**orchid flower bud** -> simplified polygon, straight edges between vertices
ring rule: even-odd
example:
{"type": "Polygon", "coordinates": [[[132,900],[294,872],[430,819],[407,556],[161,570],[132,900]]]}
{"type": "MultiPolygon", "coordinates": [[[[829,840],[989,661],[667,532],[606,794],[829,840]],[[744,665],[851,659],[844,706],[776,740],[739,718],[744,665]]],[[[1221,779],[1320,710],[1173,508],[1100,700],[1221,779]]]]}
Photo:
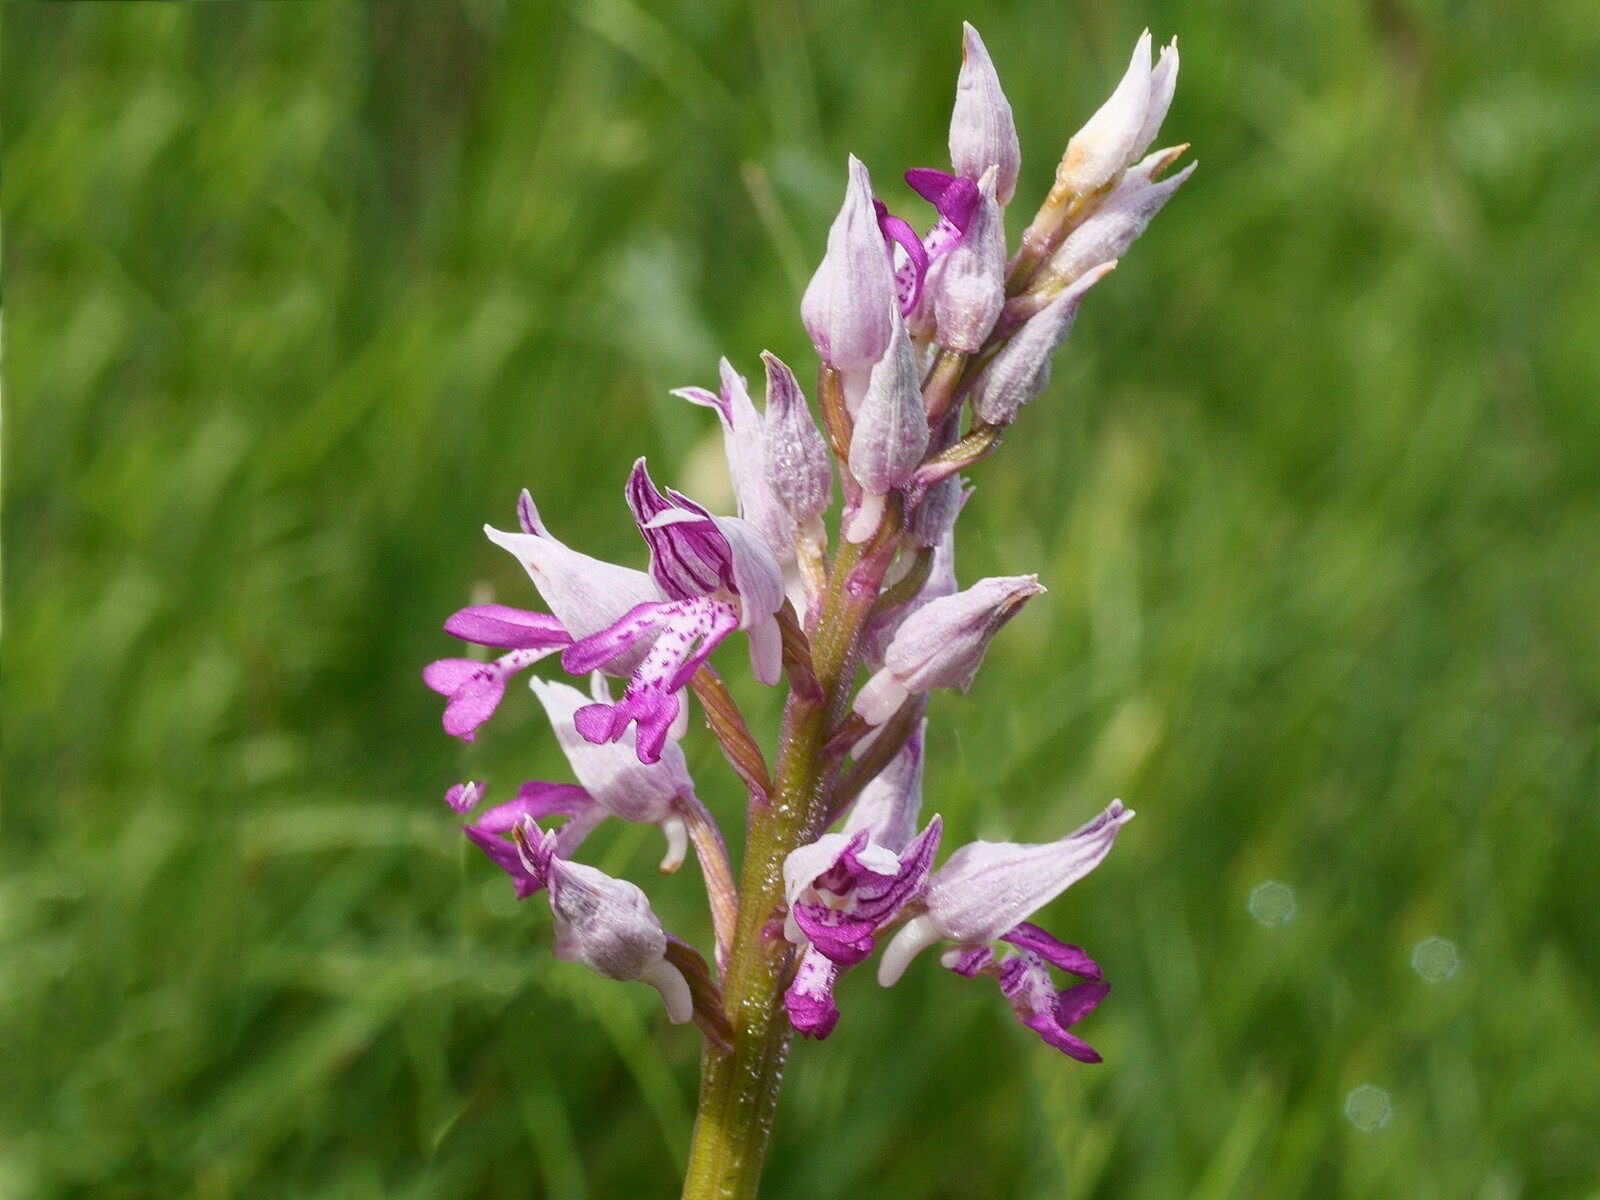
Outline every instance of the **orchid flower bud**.
{"type": "Polygon", "coordinates": [[[1136,169],[1129,169],[1096,210],[1071,232],[1052,256],[1046,269],[1050,275],[1071,283],[1093,268],[1121,257],[1175,192],[1191,175],[1197,164],[1191,163],[1183,170],[1161,182],[1152,182],[1136,169]]]}
{"type": "Polygon", "coordinates": [[[823,362],[846,376],[865,371],[881,358],[889,345],[898,301],[891,261],[879,223],[867,168],[852,155],[849,160],[849,181],[843,206],[829,231],[825,256],[807,287],[801,301],[802,321],[823,362]]]}
{"type": "Polygon", "coordinates": [[[1049,380],[1053,355],[1069,334],[1082,296],[1101,278],[1115,267],[1113,262],[1088,271],[1043,309],[1030,318],[1012,338],[981,371],[973,386],[972,403],[977,419],[985,424],[1003,426],[1013,422],[1022,406],[1043,391],[1049,380]]]}
{"type": "Polygon", "coordinates": [[[969,23],[963,23],[963,55],[949,135],[951,162],[956,174],[977,181],[991,167],[997,170],[994,198],[1002,207],[1010,202],[1020,170],[1020,148],[1011,107],[1004,94],[991,59],[976,29],[969,23]]]}
{"type": "MultiPolygon", "coordinates": [[[[1127,70],[1111,96],[1070,141],[1056,175],[1056,186],[1076,195],[1089,195],[1108,183],[1143,152],[1149,141],[1140,142],[1152,114],[1151,36],[1147,29],[1139,38],[1127,70]]],[[[1176,56],[1174,50],[1169,71],[1175,85],[1176,56]]],[[[1165,112],[1164,106],[1154,120],[1157,128],[1165,112]]],[[[1156,130],[1152,128],[1149,135],[1152,140],[1156,130]]],[[[1172,93],[1166,90],[1168,104],[1172,93]]],[[[1162,86],[1168,88],[1163,75],[1162,86]]]]}
{"type": "Polygon", "coordinates": [[[791,370],[771,352],[763,352],[767,382],[766,417],[767,427],[763,463],[767,486],[785,508],[794,524],[802,526],[820,518],[832,500],[832,475],[827,444],[811,416],[808,403],[791,370]]]}
{"type": "Polygon", "coordinates": [[[914,351],[904,323],[896,313],[890,343],[882,359],[872,369],[852,434],[848,466],[865,493],[861,504],[845,529],[845,536],[855,542],[865,541],[880,522],[887,493],[908,483],[927,449],[929,434],[914,351]]]}
{"type": "Polygon", "coordinates": [[[884,666],[871,677],[855,698],[854,711],[871,726],[886,721],[912,694],[925,692],[937,686],[966,690],[978,670],[990,640],[1028,599],[1045,591],[1033,575],[984,579],[962,592],[932,600],[905,618],[895,633],[884,656],[884,666]]]}
{"type": "Polygon", "coordinates": [[[560,960],[581,963],[607,979],[644,981],[660,993],[672,1023],[683,1023],[694,1018],[694,1006],[689,986],[679,969],[667,960],[668,938],[642,890],[628,881],[617,879],[595,868],[560,858],[556,853],[556,834],[542,832],[531,818],[523,821],[514,834],[524,868],[546,887],[554,920],[554,953],[560,960]]]}
{"type": "Polygon", "coordinates": [[[995,167],[988,168],[979,182],[979,202],[963,240],[941,261],[930,284],[938,341],[946,348],[968,354],[979,352],[1003,309],[1005,298],[1006,246],[1002,210],[996,199],[995,167]]]}

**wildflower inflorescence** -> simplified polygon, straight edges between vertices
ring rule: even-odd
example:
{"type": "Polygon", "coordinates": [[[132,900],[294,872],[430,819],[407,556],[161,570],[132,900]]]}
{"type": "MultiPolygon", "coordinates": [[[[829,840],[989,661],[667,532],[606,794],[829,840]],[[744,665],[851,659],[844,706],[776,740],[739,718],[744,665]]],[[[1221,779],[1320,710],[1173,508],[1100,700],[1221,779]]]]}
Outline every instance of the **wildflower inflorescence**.
{"type": "MultiPolygon", "coordinates": [[[[536,677],[530,680],[578,782],[531,782],[469,819],[465,832],[511,879],[519,899],[544,892],[554,913],[557,956],[659,990],[671,1021],[697,1020],[709,1040],[703,1113],[723,1059],[742,1056],[775,1078],[791,1029],[820,1039],[837,1025],[836,981],[883,944],[876,979],[892,986],[922,950],[941,943],[940,963],[960,976],[993,978],[1019,1021],[1051,1046],[1084,1062],[1100,1056],[1070,1029],[1107,994],[1099,965],[1028,919],[1104,859],[1130,812],[1117,800],[1077,831],[1046,844],[971,842],[936,866],[943,824],[920,816],[927,701],[933,688],[968,688],[994,635],[1043,588],[1033,574],[957,583],[954,530],[971,488],[963,474],[993,452],[1024,406],[1042,392],[1081,303],[1194,168],[1164,175],[1186,147],[1149,151],[1171,101],[1179,62],[1175,42],[1153,60],[1147,32],[1112,95],[1069,142],[1046,200],[1011,253],[1005,223],[1022,164],[1012,112],[981,38],[967,25],[950,134],[951,170],[911,169],[905,180],[932,207],[923,236],[876,197],[866,165],[850,157],[843,203],[799,310],[818,357],[820,429],[793,370],[764,353],[765,408],[758,411],[745,378],[724,358],[717,388],[685,387],[674,394],[713,411],[720,423],[738,514],[725,517],[654,481],[640,458],[623,495],[649,554],[645,571],[588,557],[550,534],[526,491],[517,504],[518,530],[485,532],[524,566],[548,612],[476,604],[451,616],[446,631],[499,657],[442,659],[424,670],[426,684],[446,697],[445,731],[467,740],[491,717],[512,677],[555,655],[566,674],[589,676],[588,691],[536,677]],[[662,871],[677,870],[692,844],[707,881],[715,931],[714,964],[664,930],[641,889],[574,860],[586,835],[605,817],[658,826],[667,842],[662,871]],[[687,732],[691,691],[751,797],[743,891],[736,883],[715,819],[698,798],[678,742],[687,732]],[[719,644],[742,633],[756,681],[789,689],[773,771],[708,659],[719,644]],[[835,504],[835,473],[842,498],[831,557],[825,519],[835,504]],[[1051,968],[1077,981],[1058,990],[1051,968]]],[[[449,788],[447,803],[472,814],[488,790],[475,780],[449,788]]]]}

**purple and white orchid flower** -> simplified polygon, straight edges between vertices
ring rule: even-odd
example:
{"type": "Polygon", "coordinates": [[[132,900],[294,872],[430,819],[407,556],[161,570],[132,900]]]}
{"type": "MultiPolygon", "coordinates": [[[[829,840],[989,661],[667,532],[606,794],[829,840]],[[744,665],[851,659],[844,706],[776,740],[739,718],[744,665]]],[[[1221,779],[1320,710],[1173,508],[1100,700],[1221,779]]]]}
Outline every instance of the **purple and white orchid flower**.
{"type": "Polygon", "coordinates": [[[899,852],[873,841],[868,828],[851,833],[829,833],[787,855],[783,868],[788,913],[785,923],[785,937],[805,948],[784,1002],[792,1024],[804,1035],[825,1038],[839,1018],[831,994],[839,974],[872,954],[877,931],[895,918],[926,884],[943,825],[936,815],[923,831],[899,852]]]}
{"type": "Polygon", "coordinates": [[[832,995],[839,974],[871,953],[877,933],[918,896],[926,881],[943,823],[936,816],[919,836],[916,831],[921,805],[923,730],[920,726],[890,763],[859,795],[840,833],[829,833],[789,854],[784,865],[785,893],[789,908],[784,934],[804,951],[784,1000],[791,1022],[803,1035],[826,1037],[839,1019],[832,995]]]}
{"type": "MultiPolygon", "coordinates": [[[[427,665],[422,675],[428,687],[449,698],[443,720],[446,732],[469,742],[497,708],[510,677],[577,640],[607,627],[636,605],[660,597],[660,592],[647,574],[600,560],[570,549],[547,532],[528,490],[522,490],[518,502],[519,533],[506,533],[485,525],[486,536],[518,558],[551,611],[549,615],[496,604],[477,605],[460,610],[445,621],[445,631],[465,641],[508,651],[489,663],[467,658],[446,658],[427,665]]],[[[613,670],[625,674],[637,664],[624,658],[610,665],[613,670]]]]}
{"type": "Polygon", "coordinates": [[[917,953],[942,940],[956,945],[940,960],[961,975],[987,974],[995,977],[1020,1019],[1053,1046],[1087,1062],[1099,1057],[1066,1028],[1093,1007],[1105,993],[1099,967],[1081,948],[1063,943],[1026,919],[1094,869],[1109,853],[1120,827],[1135,815],[1116,800],[1093,820],[1060,840],[1042,844],[974,842],[960,849],[930,877],[918,903],[922,911],[904,923],[886,948],[879,964],[878,981],[892,987],[917,953]],[[1070,988],[1058,994],[1051,989],[1047,964],[1069,972],[1096,985],[1096,989],[1070,988]],[[1010,948],[1003,957],[997,956],[991,944],[998,941],[1010,948]]]}
{"type": "Polygon", "coordinates": [[[650,551],[650,574],[668,599],[637,604],[609,626],[578,641],[562,654],[563,668],[570,674],[586,673],[644,650],[619,702],[595,702],[576,711],[575,726],[584,739],[594,742],[618,741],[631,723],[638,724],[637,751],[641,762],[654,763],[683,706],[679,694],[718,644],[738,628],[748,631],[752,671],[758,680],[771,686],[781,674],[781,636],[774,616],[785,600],[780,567],[754,528],[738,518],[717,517],[672,489],[663,494],[649,477],[642,457],[635,464],[627,486],[627,500],[650,551]]]}

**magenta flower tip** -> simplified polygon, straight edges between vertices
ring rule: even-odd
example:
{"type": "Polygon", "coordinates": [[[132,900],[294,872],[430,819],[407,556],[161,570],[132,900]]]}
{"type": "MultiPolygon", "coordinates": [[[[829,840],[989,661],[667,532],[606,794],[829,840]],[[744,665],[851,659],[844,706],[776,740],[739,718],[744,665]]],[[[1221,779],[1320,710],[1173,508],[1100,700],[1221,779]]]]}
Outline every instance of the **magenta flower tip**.
{"type": "Polygon", "coordinates": [[[444,798],[445,802],[453,811],[463,814],[476,807],[483,795],[484,785],[483,781],[467,781],[452,785],[447,791],[444,798]]]}

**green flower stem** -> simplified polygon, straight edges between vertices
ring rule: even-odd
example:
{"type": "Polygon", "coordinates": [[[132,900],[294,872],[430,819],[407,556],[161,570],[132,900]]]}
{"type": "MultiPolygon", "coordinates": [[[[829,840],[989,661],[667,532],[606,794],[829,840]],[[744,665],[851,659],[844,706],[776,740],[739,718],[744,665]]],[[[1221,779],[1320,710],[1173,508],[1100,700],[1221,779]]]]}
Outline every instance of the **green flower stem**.
{"type": "Polygon", "coordinates": [[[902,512],[895,502],[877,535],[863,547],[846,542],[840,547],[811,644],[812,665],[818,690],[791,688],[785,711],[772,802],[752,808],[743,872],[739,917],[723,983],[726,1010],[734,1032],[730,1053],[708,1046],[703,1061],[701,1089],[683,1196],[687,1200],[749,1200],[756,1196],[792,1032],[782,1002],[792,968],[792,948],[781,935],[782,865],[789,852],[820,834],[839,764],[822,750],[846,712],[856,667],[858,637],[898,546],[902,512]]]}

